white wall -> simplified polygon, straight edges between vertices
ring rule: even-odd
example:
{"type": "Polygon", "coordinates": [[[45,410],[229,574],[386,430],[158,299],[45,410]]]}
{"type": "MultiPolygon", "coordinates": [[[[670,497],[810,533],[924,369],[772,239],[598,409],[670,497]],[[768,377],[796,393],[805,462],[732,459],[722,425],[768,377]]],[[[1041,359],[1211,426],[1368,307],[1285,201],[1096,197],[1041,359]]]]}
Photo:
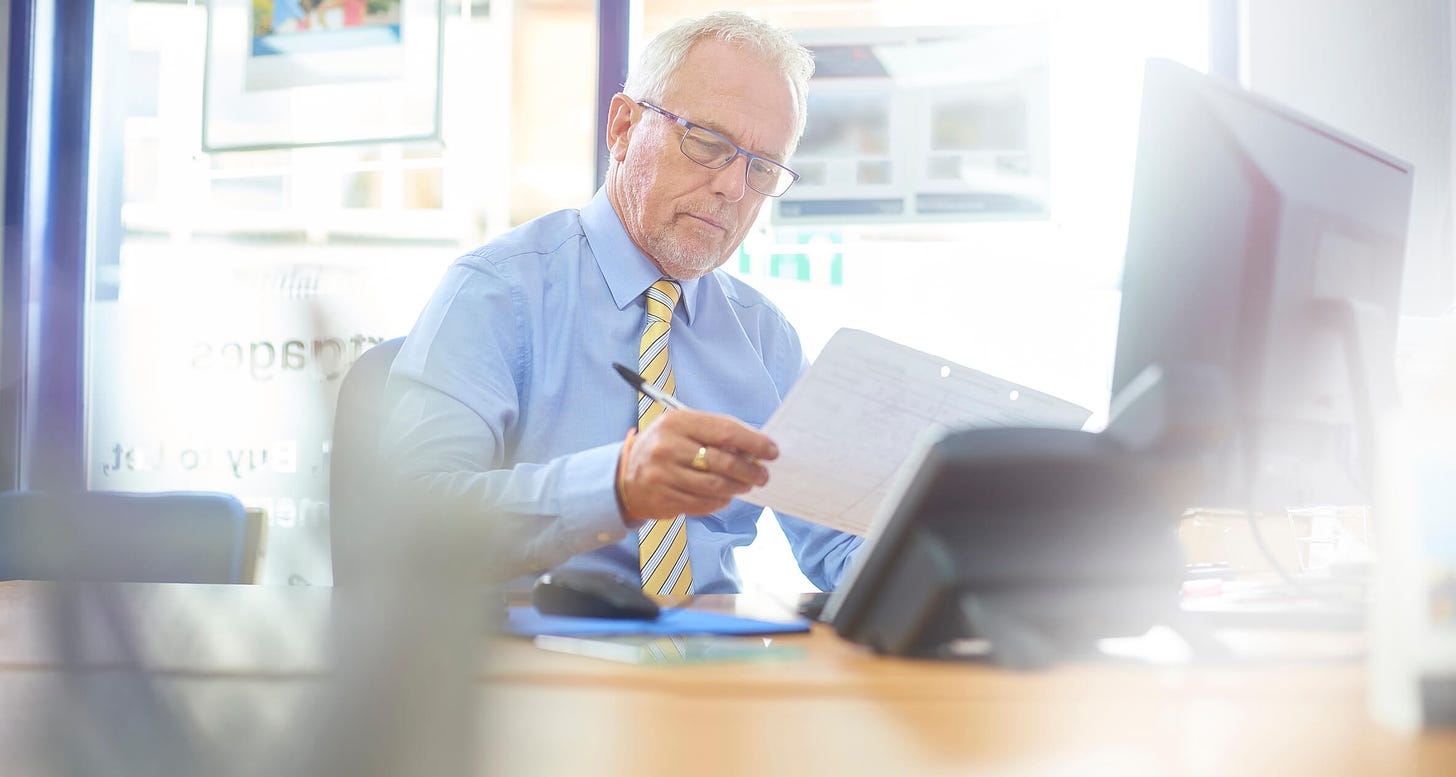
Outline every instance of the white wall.
{"type": "Polygon", "coordinates": [[[1245,35],[1242,81],[1251,89],[1288,104],[1413,164],[1416,171],[1407,257],[1404,304],[1407,314],[1437,314],[1448,308],[1456,287],[1452,242],[1453,106],[1453,0],[1242,0],[1245,35]]]}

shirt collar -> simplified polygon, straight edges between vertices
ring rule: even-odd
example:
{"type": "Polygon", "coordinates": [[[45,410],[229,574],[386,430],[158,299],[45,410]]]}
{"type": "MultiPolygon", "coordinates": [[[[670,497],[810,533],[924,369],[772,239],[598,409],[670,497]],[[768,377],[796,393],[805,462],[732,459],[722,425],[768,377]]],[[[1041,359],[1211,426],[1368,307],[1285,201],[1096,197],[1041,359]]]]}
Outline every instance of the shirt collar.
{"type": "MultiPolygon", "coordinates": [[[[641,297],[649,287],[663,276],[655,264],[633,243],[602,187],[580,212],[581,221],[587,241],[619,310],[624,310],[641,297]]],[[[683,291],[676,315],[682,315],[687,324],[692,324],[698,280],[677,280],[683,291]]]]}

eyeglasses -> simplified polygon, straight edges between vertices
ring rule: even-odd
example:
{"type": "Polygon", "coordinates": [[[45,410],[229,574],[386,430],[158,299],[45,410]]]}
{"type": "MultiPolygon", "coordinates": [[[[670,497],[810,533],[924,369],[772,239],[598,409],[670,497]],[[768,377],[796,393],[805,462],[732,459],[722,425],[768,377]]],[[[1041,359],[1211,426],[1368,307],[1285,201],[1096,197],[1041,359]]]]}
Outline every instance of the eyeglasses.
{"type": "Polygon", "coordinates": [[[676,123],[686,130],[680,142],[680,149],[685,156],[699,165],[714,170],[721,169],[731,163],[739,156],[747,157],[748,161],[745,176],[747,186],[757,192],[770,197],[778,197],[785,193],[800,176],[785,166],[769,159],[746,151],[725,137],[702,126],[686,120],[661,108],[644,101],[636,101],[639,105],[676,123]]]}

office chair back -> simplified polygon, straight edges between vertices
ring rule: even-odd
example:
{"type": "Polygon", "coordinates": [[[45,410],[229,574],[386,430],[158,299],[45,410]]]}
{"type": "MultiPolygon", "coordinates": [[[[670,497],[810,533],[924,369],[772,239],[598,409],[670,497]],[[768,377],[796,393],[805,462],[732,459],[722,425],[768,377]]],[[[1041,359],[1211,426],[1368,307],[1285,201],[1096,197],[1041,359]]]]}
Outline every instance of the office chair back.
{"type": "Polygon", "coordinates": [[[334,584],[359,579],[361,538],[369,530],[374,510],[382,501],[375,489],[379,481],[379,447],[378,432],[385,420],[385,388],[390,368],[405,338],[401,337],[383,342],[364,352],[347,373],[340,387],[335,413],[330,459],[330,532],[334,584]]]}
{"type": "Polygon", "coordinates": [[[94,491],[75,493],[13,491],[0,494],[0,579],[123,581],[128,582],[226,583],[250,582],[261,536],[250,524],[250,517],[236,497],[224,493],[198,492],[127,493],[94,491]]]}

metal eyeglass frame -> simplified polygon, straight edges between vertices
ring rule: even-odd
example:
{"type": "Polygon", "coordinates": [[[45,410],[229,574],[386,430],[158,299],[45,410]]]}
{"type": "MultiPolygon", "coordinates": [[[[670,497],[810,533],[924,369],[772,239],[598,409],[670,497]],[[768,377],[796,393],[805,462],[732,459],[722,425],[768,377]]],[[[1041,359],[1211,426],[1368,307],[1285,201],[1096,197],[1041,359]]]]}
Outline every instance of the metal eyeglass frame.
{"type": "Polygon", "coordinates": [[[764,196],[773,197],[782,196],[801,177],[795,171],[771,159],[746,151],[731,140],[708,128],[690,121],[646,101],[634,100],[635,103],[674,122],[685,129],[685,133],[679,144],[679,150],[689,159],[699,165],[708,169],[718,170],[729,165],[740,156],[748,158],[750,162],[745,167],[745,185],[764,196]],[[708,134],[733,148],[735,153],[717,166],[708,165],[694,158],[683,149],[682,145],[694,129],[708,134]],[[783,186],[783,190],[776,194],[764,191],[751,183],[749,177],[754,159],[783,171],[790,176],[789,182],[783,186]]]}

